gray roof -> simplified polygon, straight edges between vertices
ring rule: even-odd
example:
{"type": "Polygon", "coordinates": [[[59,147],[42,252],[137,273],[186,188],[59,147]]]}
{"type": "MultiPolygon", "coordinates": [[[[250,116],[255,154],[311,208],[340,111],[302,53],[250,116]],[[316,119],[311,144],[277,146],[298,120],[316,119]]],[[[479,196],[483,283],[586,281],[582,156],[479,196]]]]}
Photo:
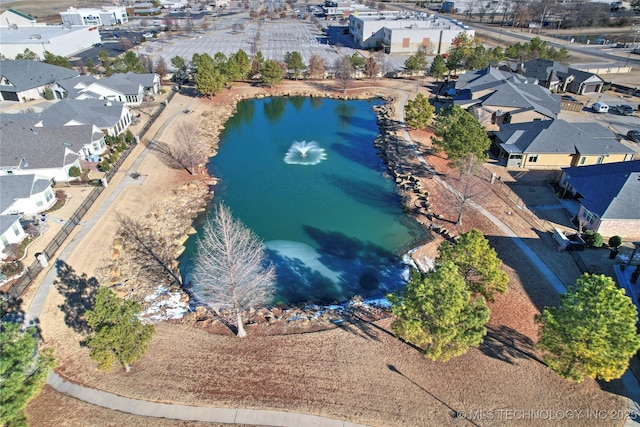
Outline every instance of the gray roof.
{"type": "Polygon", "coordinates": [[[94,77],[89,75],[80,75],[73,77],[55,81],[58,85],[66,90],[68,98],[76,98],[80,91],[98,80],[94,77]]]}
{"type": "Polygon", "coordinates": [[[8,80],[14,86],[6,85],[0,85],[0,90],[11,92],[21,92],[26,90],[40,87],[51,84],[58,80],[69,78],[79,74],[77,71],[58,66],[53,65],[42,62],[25,60],[0,60],[0,75],[8,80]]]}
{"type": "Polygon", "coordinates": [[[27,124],[15,122],[11,123],[0,123],[0,134],[2,134],[2,144],[0,144],[0,167],[7,168],[16,168],[20,165],[22,170],[33,170],[45,168],[59,168],[69,165],[76,161],[83,146],[95,140],[99,135],[93,133],[93,125],[64,126],[44,128],[32,127],[27,124]],[[26,160],[28,166],[24,166],[22,159],[26,160]]]}
{"type": "Polygon", "coordinates": [[[615,134],[597,123],[570,123],[563,120],[546,120],[532,122],[501,125],[501,130],[496,133],[496,137],[503,149],[510,153],[541,154],[557,153],[593,155],[622,154],[634,154],[633,150],[629,149],[618,141],[615,134]]]}
{"type": "Polygon", "coordinates": [[[140,84],[145,88],[153,87],[156,74],[154,73],[149,73],[139,74],[131,72],[127,73],[123,76],[129,80],[129,81],[140,84]]]}
{"type": "Polygon", "coordinates": [[[522,71],[525,76],[535,78],[541,82],[547,82],[549,79],[550,74],[551,76],[551,82],[563,80],[569,75],[567,66],[550,60],[538,59],[533,59],[535,60],[526,61],[523,65],[522,71]]]}
{"type": "Polygon", "coordinates": [[[137,79],[130,79],[124,74],[115,74],[111,76],[99,79],[96,83],[102,86],[113,90],[120,93],[127,95],[137,95],[142,84],[137,81],[137,79]]]}
{"type": "Polygon", "coordinates": [[[602,219],[640,219],[640,160],[612,163],[577,167],[563,168],[567,180],[579,193],[582,197],[581,202],[584,207],[602,219]]]}
{"type": "Polygon", "coordinates": [[[510,107],[520,109],[512,112],[516,113],[521,111],[534,110],[547,117],[556,118],[561,109],[560,96],[551,94],[549,90],[536,84],[538,80],[526,78],[517,74],[489,67],[485,69],[469,72],[462,75],[456,84],[457,94],[454,98],[454,104],[468,104],[470,100],[475,100],[484,105],[510,107]],[[492,92],[481,97],[477,97],[473,94],[489,90],[492,92]]]}
{"type": "Polygon", "coordinates": [[[20,216],[18,215],[0,215],[0,235],[4,234],[15,222],[19,220],[20,216]]]}
{"type": "Polygon", "coordinates": [[[30,198],[33,194],[37,194],[46,190],[52,184],[49,180],[38,177],[34,174],[26,175],[8,175],[0,176],[0,213],[6,210],[17,200],[30,198]]]}
{"type": "Polygon", "coordinates": [[[605,82],[599,77],[593,73],[580,70],[572,68],[569,68],[569,73],[574,76],[574,83],[581,83],[589,79],[590,78],[595,77],[602,82],[605,82]]]}
{"type": "Polygon", "coordinates": [[[58,126],[63,126],[73,120],[85,124],[93,124],[102,129],[114,127],[120,120],[124,106],[123,102],[110,101],[106,103],[104,100],[90,99],[79,100],[73,99],[62,99],[43,111],[40,115],[43,127],[58,126]]]}

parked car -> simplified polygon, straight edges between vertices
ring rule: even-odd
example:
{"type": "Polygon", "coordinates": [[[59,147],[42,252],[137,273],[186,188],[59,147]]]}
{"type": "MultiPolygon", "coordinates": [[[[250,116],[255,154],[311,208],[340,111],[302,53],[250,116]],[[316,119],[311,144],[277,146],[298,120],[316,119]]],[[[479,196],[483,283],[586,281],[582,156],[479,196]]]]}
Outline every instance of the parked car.
{"type": "Polygon", "coordinates": [[[103,43],[99,42],[98,43],[94,43],[93,46],[94,47],[102,47],[103,45],[103,43]]]}
{"type": "Polygon", "coordinates": [[[580,102],[576,98],[570,95],[562,95],[561,98],[562,101],[575,102],[580,102]]]}
{"type": "Polygon", "coordinates": [[[632,115],[634,114],[634,110],[632,106],[628,104],[621,104],[616,107],[617,112],[623,115],[632,115]]]}
{"type": "Polygon", "coordinates": [[[146,32],[148,33],[144,33],[143,36],[144,37],[148,39],[153,37],[153,34],[150,32],[146,32]]]}
{"type": "Polygon", "coordinates": [[[118,33],[113,33],[113,38],[116,39],[120,38],[120,34],[118,33]]]}
{"type": "Polygon", "coordinates": [[[607,113],[609,109],[609,106],[606,104],[602,102],[596,102],[591,107],[594,112],[599,113],[607,113]]]}
{"type": "Polygon", "coordinates": [[[637,143],[640,143],[640,131],[638,130],[632,130],[627,133],[627,139],[637,143]]]}

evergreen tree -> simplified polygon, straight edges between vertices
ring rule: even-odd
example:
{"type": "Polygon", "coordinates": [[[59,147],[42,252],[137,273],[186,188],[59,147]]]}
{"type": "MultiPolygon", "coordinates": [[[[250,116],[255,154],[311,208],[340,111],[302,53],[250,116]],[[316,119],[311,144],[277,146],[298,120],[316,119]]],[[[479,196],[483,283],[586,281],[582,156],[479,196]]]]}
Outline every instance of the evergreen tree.
{"type": "Polygon", "coordinates": [[[199,56],[195,75],[195,79],[196,89],[204,96],[212,97],[223,89],[226,82],[226,79],[212,57],[206,53],[199,56]]]}
{"type": "Polygon", "coordinates": [[[53,65],[64,67],[70,69],[74,68],[73,67],[70,62],[66,57],[54,54],[45,50],[44,55],[43,62],[53,65]]]}
{"type": "Polygon", "coordinates": [[[465,32],[464,32],[454,39],[453,46],[449,49],[446,64],[449,71],[456,74],[457,70],[464,68],[472,54],[473,49],[475,44],[472,36],[465,32]]]}
{"type": "Polygon", "coordinates": [[[262,84],[268,87],[275,85],[281,82],[284,75],[284,72],[282,68],[276,61],[272,60],[266,60],[261,70],[262,80],[262,84]]]}
{"type": "Polygon", "coordinates": [[[173,56],[170,61],[175,70],[174,75],[175,80],[180,84],[188,80],[188,75],[189,73],[187,64],[184,58],[177,56],[173,56]]]}
{"type": "Polygon", "coordinates": [[[22,54],[21,52],[15,56],[15,60],[27,60],[36,61],[40,59],[38,55],[34,52],[27,48],[26,47],[22,54]]]}
{"type": "Polygon", "coordinates": [[[128,51],[123,55],[122,60],[123,68],[122,72],[131,72],[139,74],[143,74],[147,72],[140,59],[133,51],[128,51]]]}
{"type": "Polygon", "coordinates": [[[92,58],[88,58],[87,61],[87,69],[88,73],[92,74],[96,74],[97,72],[97,68],[92,58]]]}
{"type": "Polygon", "coordinates": [[[425,71],[427,67],[428,63],[426,53],[422,50],[420,50],[408,58],[405,62],[405,69],[412,75],[420,71],[425,71]]]}
{"type": "Polygon", "coordinates": [[[432,119],[435,110],[434,106],[430,104],[428,97],[418,92],[414,100],[409,100],[404,108],[405,114],[405,122],[410,126],[416,129],[426,129],[429,125],[432,119]]]}
{"type": "Polygon", "coordinates": [[[628,366],[630,360],[640,348],[640,336],[637,331],[638,314],[635,306],[623,289],[618,288],[612,278],[601,275],[590,275],[585,273],[562,295],[559,307],[547,307],[535,318],[540,325],[538,347],[546,351],[545,362],[549,367],[565,378],[580,382],[586,378],[601,379],[607,381],[620,378],[628,366]]]}
{"type": "Polygon", "coordinates": [[[496,292],[502,294],[507,291],[508,276],[501,268],[502,262],[498,257],[496,251],[490,246],[488,241],[479,230],[473,229],[468,232],[461,234],[458,241],[454,244],[444,240],[438,249],[439,255],[436,262],[442,264],[449,262],[455,264],[466,283],[471,293],[481,295],[489,301],[494,301],[496,292]]]}
{"type": "Polygon", "coordinates": [[[144,325],[138,317],[141,311],[141,307],[139,303],[132,301],[122,301],[108,288],[101,288],[97,292],[94,309],[86,313],[86,320],[93,332],[86,340],[87,346],[91,349],[90,357],[97,362],[99,370],[111,371],[116,363],[120,364],[128,373],[131,364],[139,360],[144,354],[155,331],[154,325],[144,325]]]}
{"type": "Polygon", "coordinates": [[[468,112],[456,105],[443,108],[440,112],[435,121],[435,132],[436,138],[432,139],[434,146],[439,149],[443,149],[447,155],[451,166],[454,167],[459,167],[463,161],[472,155],[480,162],[486,161],[487,156],[485,152],[489,149],[491,143],[483,126],[468,112]]]}
{"type": "Polygon", "coordinates": [[[261,51],[257,51],[252,60],[251,69],[250,75],[252,79],[257,79],[260,75],[265,62],[264,56],[263,55],[261,51]]]}
{"type": "Polygon", "coordinates": [[[352,66],[354,70],[363,70],[366,65],[366,61],[364,57],[360,54],[358,52],[354,52],[352,56],[350,57],[349,58],[352,66]]]}
{"type": "Polygon", "coordinates": [[[447,69],[444,57],[441,55],[437,55],[434,59],[430,67],[430,75],[436,79],[436,82],[440,80],[444,76],[447,71],[447,69]]]}
{"type": "Polygon", "coordinates": [[[306,66],[300,53],[296,51],[292,52],[287,52],[284,59],[288,69],[293,71],[293,74],[296,79],[299,77],[299,73],[306,68],[306,66]]]}
{"type": "Polygon", "coordinates": [[[233,80],[241,79],[242,81],[248,77],[251,70],[251,60],[243,49],[239,49],[235,54],[231,55],[229,59],[230,67],[233,71],[233,80]]]}
{"type": "Polygon", "coordinates": [[[482,297],[473,299],[455,265],[451,261],[441,265],[434,271],[427,273],[412,272],[410,280],[399,295],[389,295],[388,297],[392,304],[392,311],[396,318],[392,325],[392,329],[395,335],[420,348],[426,357],[432,360],[446,361],[453,357],[466,353],[470,347],[476,347],[481,343],[486,331],[485,325],[489,319],[489,310],[482,297]]]}
{"type": "Polygon", "coordinates": [[[36,329],[33,327],[27,328],[23,333],[20,329],[20,324],[1,321],[0,326],[0,425],[7,426],[19,426],[26,425],[26,419],[24,411],[29,401],[38,394],[45,383],[50,370],[54,365],[53,353],[49,351],[43,351],[38,354],[37,349],[36,329]]]}

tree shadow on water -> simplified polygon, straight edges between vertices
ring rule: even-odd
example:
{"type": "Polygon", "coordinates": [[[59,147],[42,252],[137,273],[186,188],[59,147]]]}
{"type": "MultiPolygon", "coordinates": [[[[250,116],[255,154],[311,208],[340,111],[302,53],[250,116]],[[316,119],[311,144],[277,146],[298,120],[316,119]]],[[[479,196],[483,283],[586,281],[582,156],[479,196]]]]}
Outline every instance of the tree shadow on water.
{"type": "Polygon", "coordinates": [[[528,337],[509,327],[503,325],[498,327],[491,326],[487,326],[487,334],[483,342],[480,344],[479,349],[486,355],[510,364],[516,364],[518,359],[530,359],[542,364],[545,363],[534,354],[534,342],[528,337]]]}
{"type": "Polygon", "coordinates": [[[85,274],[79,275],[74,271],[74,269],[63,261],[57,260],[56,267],[58,276],[54,284],[59,292],[64,298],[64,303],[58,306],[64,314],[66,325],[78,333],[87,334],[91,331],[84,318],[85,313],[93,308],[95,304],[95,298],[99,285],[97,279],[93,277],[89,277],[85,274]]]}

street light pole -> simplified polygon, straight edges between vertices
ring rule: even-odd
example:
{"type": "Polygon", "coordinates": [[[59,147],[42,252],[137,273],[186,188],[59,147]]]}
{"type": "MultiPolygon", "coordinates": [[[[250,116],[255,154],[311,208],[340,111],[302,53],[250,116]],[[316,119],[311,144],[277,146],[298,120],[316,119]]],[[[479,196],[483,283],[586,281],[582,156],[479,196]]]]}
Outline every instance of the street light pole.
{"type": "Polygon", "coordinates": [[[637,29],[635,32],[633,42],[630,50],[629,51],[625,64],[625,67],[627,67],[630,59],[630,56],[635,47],[636,39],[639,32],[640,34],[640,29],[637,29]]]}

